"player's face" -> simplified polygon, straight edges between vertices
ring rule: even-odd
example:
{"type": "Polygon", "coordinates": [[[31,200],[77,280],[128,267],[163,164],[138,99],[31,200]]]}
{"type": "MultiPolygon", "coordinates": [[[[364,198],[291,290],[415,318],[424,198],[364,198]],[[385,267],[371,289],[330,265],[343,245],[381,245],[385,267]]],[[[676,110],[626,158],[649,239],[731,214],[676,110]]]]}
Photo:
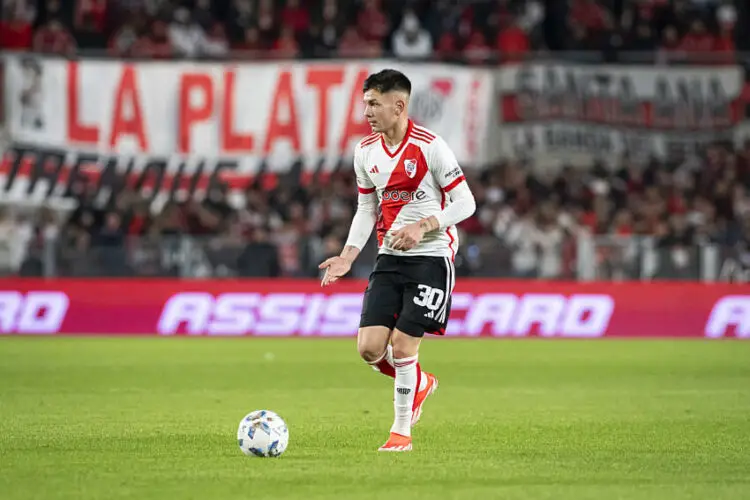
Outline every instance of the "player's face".
{"type": "Polygon", "coordinates": [[[381,93],[376,90],[369,90],[364,93],[363,99],[365,106],[364,114],[373,131],[377,133],[384,132],[394,127],[402,113],[405,111],[406,105],[404,97],[401,92],[393,92],[381,93]]]}

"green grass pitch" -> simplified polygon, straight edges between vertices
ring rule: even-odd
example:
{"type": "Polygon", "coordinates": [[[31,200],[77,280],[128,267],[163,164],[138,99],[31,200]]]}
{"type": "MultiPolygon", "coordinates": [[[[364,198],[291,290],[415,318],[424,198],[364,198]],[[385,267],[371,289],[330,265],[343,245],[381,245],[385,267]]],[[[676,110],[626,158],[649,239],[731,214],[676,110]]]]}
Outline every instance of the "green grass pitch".
{"type": "Polygon", "coordinates": [[[354,340],[142,338],[0,338],[0,496],[3,500],[230,499],[548,499],[552,500],[681,499],[750,499],[750,341],[566,341],[426,340],[421,357],[424,368],[440,376],[440,389],[426,404],[422,422],[414,429],[415,451],[409,454],[380,454],[375,450],[386,439],[392,417],[392,382],[358,360],[354,340]],[[279,459],[246,458],[236,446],[236,426],[248,411],[265,408],[279,412],[290,426],[290,449],[279,459]]]}

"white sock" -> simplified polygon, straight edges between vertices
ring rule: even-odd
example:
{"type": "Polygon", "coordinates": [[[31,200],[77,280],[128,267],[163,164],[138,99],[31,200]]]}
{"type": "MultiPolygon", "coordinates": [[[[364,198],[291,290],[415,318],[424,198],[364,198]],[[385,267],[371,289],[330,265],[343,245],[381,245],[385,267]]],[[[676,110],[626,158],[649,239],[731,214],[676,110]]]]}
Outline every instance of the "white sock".
{"type": "MultiPolygon", "coordinates": [[[[394,361],[393,352],[393,348],[391,344],[388,344],[383,358],[390,366],[395,368],[394,361]]],[[[427,384],[427,378],[424,372],[420,369],[421,373],[419,386],[418,391],[424,390],[427,384]]],[[[376,372],[379,369],[375,368],[376,372]]]]}
{"type": "Polygon", "coordinates": [[[395,370],[396,374],[394,388],[394,409],[395,417],[391,432],[406,436],[410,436],[411,428],[412,408],[417,389],[417,366],[418,356],[413,356],[408,358],[394,359],[395,370]]]}
{"type": "Polygon", "coordinates": [[[368,361],[368,363],[372,368],[373,370],[381,373],[390,377],[395,378],[395,369],[393,363],[392,345],[387,345],[387,348],[379,358],[373,361],[368,361]]]}
{"type": "Polygon", "coordinates": [[[385,355],[385,359],[388,363],[390,366],[394,366],[393,349],[391,344],[387,344],[385,355]]]}

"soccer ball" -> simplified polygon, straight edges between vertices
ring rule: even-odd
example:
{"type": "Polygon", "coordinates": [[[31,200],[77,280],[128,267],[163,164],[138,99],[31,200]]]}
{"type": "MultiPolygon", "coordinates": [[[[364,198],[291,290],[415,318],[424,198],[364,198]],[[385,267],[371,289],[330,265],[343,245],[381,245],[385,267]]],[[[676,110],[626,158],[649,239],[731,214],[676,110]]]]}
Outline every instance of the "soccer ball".
{"type": "Polygon", "coordinates": [[[281,417],[272,411],[264,410],[258,410],[252,412],[241,420],[238,430],[238,444],[244,455],[262,457],[277,457],[284,453],[288,445],[289,437],[287,425],[281,417]]]}

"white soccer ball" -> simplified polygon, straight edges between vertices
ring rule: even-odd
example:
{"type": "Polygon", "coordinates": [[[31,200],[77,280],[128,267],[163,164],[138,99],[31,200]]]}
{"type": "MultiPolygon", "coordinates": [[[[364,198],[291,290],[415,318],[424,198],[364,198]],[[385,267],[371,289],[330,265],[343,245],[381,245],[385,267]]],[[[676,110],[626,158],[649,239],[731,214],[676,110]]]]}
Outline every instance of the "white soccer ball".
{"type": "Polygon", "coordinates": [[[262,457],[277,457],[284,453],[288,445],[289,437],[287,425],[281,417],[274,412],[266,410],[258,410],[252,412],[241,420],[238,430],[238,444],[244,455],[262,457]]]}

